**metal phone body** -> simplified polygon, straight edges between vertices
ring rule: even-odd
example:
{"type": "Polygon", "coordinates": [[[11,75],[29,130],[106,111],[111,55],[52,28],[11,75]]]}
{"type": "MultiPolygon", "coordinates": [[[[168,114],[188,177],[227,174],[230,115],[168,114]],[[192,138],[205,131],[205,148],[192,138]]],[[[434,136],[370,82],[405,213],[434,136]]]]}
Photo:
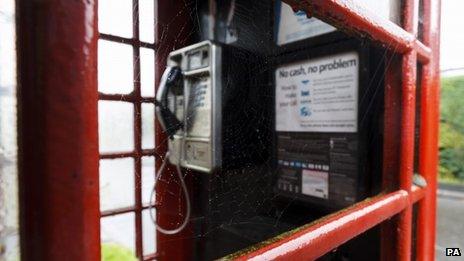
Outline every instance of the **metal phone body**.
{"type": "Polygon", "coordinates": [[[221,136],[221,78],[221,47],[209,41],[205,41],[171,52],[168,58],[167,66],[178,66],[182,69],[184,77],[183,93],[176,95],[170,95],[169,100],[169,105],[176,115],[178,119],[184,122],[183,129],[177,131],[172,140],[168,142],[170,153],[169,160],[171,164],[180,164],[180,166],[203,172],[210,172],[221,165],[222,152],[220,144],[221,136]]]}

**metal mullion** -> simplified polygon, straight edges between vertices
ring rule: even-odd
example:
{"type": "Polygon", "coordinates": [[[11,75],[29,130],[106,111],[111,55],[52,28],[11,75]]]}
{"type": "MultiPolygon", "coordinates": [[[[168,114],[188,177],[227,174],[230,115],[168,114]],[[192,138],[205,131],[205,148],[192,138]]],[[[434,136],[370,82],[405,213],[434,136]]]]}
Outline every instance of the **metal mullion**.
{"type": "Polygon", "coordinates": [[[152,253],[144,256],[143,259],[144,261],[148,261],[155,260],[160,256],[155,252],[156,253],[152,253]]]}
{"type": "MultiPolygon", "coordinates": [[[[101,211],[101,217],[105,217],[118,215],[127,213],[131,212],[135,212],[137,209],[137,208],[133,206],[128,206],[130,207],[125,207],[101,211]]],[[[143,205],[141,209],[144,210],[150,208],[150,206],[148,205],[143,205]]],[[[154,206],[155,208],[157,207],[155,206],[154,206]]]]}
{"type": "MultiPolygon", "coordinates": [[[[389,53],[386,60],[391,62],[386,63],[385,76],[384,119],[384,132],[390,135],[384,135],[383,140],[383,159],[382,182],[382,187],[384,191],[391,191],[397,188],[398,184],[399,154],[399,144],[397,139],[400,135],[400,125],[401,109],[399,105],[401,94],[401,82],[400,75],[401,61],[397,55],[393,53],[389,53]]],[[[381,261],[395,260],[396,234],[397,219],[393,218],[386,221],[381,224],[381,261]]]]}
{"type": "Polygon", "coordinates": [[[129,38],[113,35],[102,33],[99,34],[100,38],[100,39],[119,43],[132,45],[138,47],[142,47],[146,48],[155,49],[155,44],[141,41],[137,38],[129,38]]]}
{"type": "Polygon", "coordinates": [[[142,103],[149,103],[154,104],[155,100],[155,98],[153,97],[141,97],[140,100],[142,103]]]}
{"type": "MultiPolygon", "coordinates": [[[[401,105],[402,109],[401,116],[400,157],[399,180],[399,185],[400,189],[406,190],[410,196],[408,205],[399,215],[397,234],[398,238],[397,242],[397,260],[406,261],[411,260],[412,232],[412,200],[411,189],[414,165],[415,121],[416,99],[417,57],[417,53],[414,48],[413,50],[403,55],[402,60],[402,75],[401,73],[402,84],[401,105]]],[[[416,37],[418,28],[418,0],[406,0],[404,9],[403,26],[406,30],[416,37]]]]}
{"type": "Polygon", "coordinates": [[[416,256],[417,260],[435,260],[436,220],[436,195],[437,181],[436,176],[437,172],[438,130],[439,108],[439,75],[438,71],[439,65],[439,44],[440,12],[440,0],[424,0],[423,3],[423,19],[424,23],[423,30],[423,42],[433,50],[430,63],[423,66],[421,78],[421,82],[423,86],[421,94],[421,119],[419,147],[421,153],[419,156],[419,173],[426,179],[427,183],[424,200],[420,201],[418,207],[417,232],[417,241],[416,256]]]}
{"type": "Polygon", "coordinates": [[[125,94],[108,94],[99,92],[99,100],[110,101],[115,101],[128,102],[133,103],[136,98],[133,93],[125,94]]]}
{"type": "Polygon", "coordinates": [[[100,155],[100,159],[115,159],[120,158],[135,157],[139,155],[142,157],[148,156],[159,157],[159,155],[156,151],[155,149],[142,149],[138,155],[135,151],[123,152],[101,153],[100,155]]]}
{"type": "MultiPolygon", "coordinates": [[[[139,260],[143,260],[143,249],[142,226],[142,212],[141,173],[142,169],[141,162],[142,155],[141,132],[142,119],[141,118],[141,97],[140,74],[140,47],[133,45],[133,52],[134,90],[133,92],[134,100],[134,143],[135,153],[134,158],[135,162],[134,167],[134,183],[135,185],[134,190],[135,208],[134,212],[135,216],[135,242],[136,250],[135,248],[136,255],[139,260]]],[[[139,39],[139,0],[132,0],[133,30],[133,37],[138,43],[139,39]]]]}
{"type": "Polygon", "coordinates": [[[112,101],[117,101],[135,103],[133,102],[150,103],[154,103],[155,99],[154,97],[137,97],[134,93],[126,94],[113,94],[99,93],[99,100],[112,101]]]}
{"type": "MultiPolygon", "coordinates": [[[[410,194],[412,181],[414,165],[415,124],[416,80],[416,67],[417,61],[415,51],[413,51],[403,56],[402,63],[402,92],[401,96],[402,106],[401,118],[400,151],[399,185],[400,189],[404,189],[410,194]]],[[[399,216],[397,250],[397,260],[411,260],[411,244],[412,222],[412,207],[410,203],[407,208],[402,211],[399,216]]]]}
{"type": "Polygon", "coordinates": [[[416,39],[415,43],[415,47],[414,47],[417,51],[417,60],[423,64],[425,64],[429,63],[431,58],[432,54],[431,48],[426,45],[420,41],[416,39]]]}

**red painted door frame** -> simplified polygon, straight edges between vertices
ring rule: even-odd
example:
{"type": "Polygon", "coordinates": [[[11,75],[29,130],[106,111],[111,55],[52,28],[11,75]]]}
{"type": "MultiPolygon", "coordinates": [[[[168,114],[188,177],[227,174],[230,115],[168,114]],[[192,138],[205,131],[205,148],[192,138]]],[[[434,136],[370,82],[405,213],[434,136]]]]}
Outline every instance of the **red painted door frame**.
{"type": "Polygon", "coordinates": [[[17,12],[18,103],[19,187],[21,260],[100,260],[100,239],[99,206],[97,108],[97,2],[92,0],[71,1],[67,0],[17,0],[16,8],[17,12]]]}

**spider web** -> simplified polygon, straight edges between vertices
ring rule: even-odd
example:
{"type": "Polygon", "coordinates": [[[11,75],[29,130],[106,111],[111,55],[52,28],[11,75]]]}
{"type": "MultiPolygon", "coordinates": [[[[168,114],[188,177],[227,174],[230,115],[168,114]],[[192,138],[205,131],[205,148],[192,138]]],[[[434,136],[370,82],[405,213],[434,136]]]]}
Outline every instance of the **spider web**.
{"type": "MultiPolygon", "coordinates": [[[[195,26],[191,29],[191,21],[186,22],[174,33],[168,24],[161,33],[157,54],[166,57],[172,50],[170,46],[162,44],[169,34],[178,34],[174,38],[177,46],[188,46],[187,42],[182,42],[188,37],[193,43],[212,38],[223,43],[230,41],[229,45],[237,45],[247,51],[252,76],[249,80],[247,97],[239,96],[233,98],[246,100],[252,98],[245,111],[234,111],[248,119],[236,125],[234,129],[226,130],[228,137],[248,138],[250,130],[255,130],[255,140],[247,149],[260,151],[254,159],[239,167],[224,169],[212,174],[201,173],[184,169],[184,177],[190,185],[189,189],[192,205],[192,214],[188,231],[177,237],[167,239],[171,245],[186,239],[194,243],[194,259],[203,260],[216,259],[253,245],[315,220],[326,214],[311,205],[302,205],[296,197],[283,196],[275,187],[277,177],[275,123],[273,89],[275,88],[272,76],[275,70],[276,54],[273,46],[272,13],[273,5],[266,1],[242,1],[236,0],[217,4],[216,9],[233,10],[233,19],[228,11],[215,14],[220,21],[216,23],[218,30],[226,31],[226,36],[217,31],[209,31],[204,8],[208,4],[204,1],[197,1],[192,4],[184,2],[184,6],[171,20],[175,25],[182,16],[188,15],[195,26]],[[228,24],[231,20],[235,22],[232,26],[228,24]]],[[[163,189],[158,189],[156,195],[158,206],[156,214],[171,218],[170,224],[175,227],[180,224],[185,213],[185,206],[180,181],[171,167],[169,172],[165,172],[157,179],[163,189]],[[167,213],[163,205],[177,203],[175,213],[167,213]]],[[[373,76],[366,84],[369,93],[376,95],[383,92],[383,80],[371,80],[383,76],[385,67],[378,63],[371,72],[373,76]]],[[[374,98],[366,102],[365,110],[359,113],[362,121],[369,115],[376,114],[379,109],[374,98]]],[[[387,45],[383,48],[379,55],[387,67],[391,65],[394,58],[388,54],[387,49],[395,50],[396,46],[387,45]]],[[[368,146],[378,142],[378,137],[369,137],[368,146]]],[[[167,144],[167,139],[157,144],[157,149],[167,144]]],[[[237,150],[230,150],[223,153],[237,153],[237,150]]],[[[223,118],[232,116],[223,113],[223,118]]],[[[251,153],[243,151],[238,153],[251,153]]]]}

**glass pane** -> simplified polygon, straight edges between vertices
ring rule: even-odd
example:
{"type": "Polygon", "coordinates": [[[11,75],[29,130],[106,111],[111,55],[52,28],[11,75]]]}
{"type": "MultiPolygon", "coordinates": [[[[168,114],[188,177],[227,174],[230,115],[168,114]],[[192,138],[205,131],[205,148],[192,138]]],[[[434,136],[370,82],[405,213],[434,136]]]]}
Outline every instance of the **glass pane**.
{"type": "Polygon", "coordinates": [[[114,94],[129,94],[133,89],[133,63],[132,59],[133,55],[132,48],[130,45],[123,44],[102,40],[98,40],[98,88],[100,92],[114,94]]]}
{"type": "MultiPolygon", "coordinates": [[[[142,225],[143,233],[142,231],[143,241],[143,251],[144,255],[146,255],[151,254],[156,252],[156,240],[155,235],[156,231],[153,222],[150,217],[149,210],[144,210],[142,213],[142,225]]],[[[155,216],[155,211],[153,214],[154,218],[155,216]]]]}
{"type": "Polygon", "coordinates": [[[148,204],[150,199],[150,195],[153,187],[155,171],[155,162],[154,157],[143,157],[142,160],[142,201],[144,205],[148,204]]]}
{"type": "Polygon", "coordinates": [[[133,105],[129,103],[113,101],[99,101],[99,144],[100,152],[111,152],[132,151],[134,148],[133,139],[134,135],[133,130],[133,105]]]}
{"type": "Polygon", "coordinates": [[[102,33],[126,37],[128,38],[132,37],[133,33],[132,28],[132,0],[98,0],[98,21],[99,31],[102,33]]]}
{"type": "Polygon", "coordinates": [[[16,1],[12,0],[5,0],[0,2],[0,112],[0,260],[20,260],[19,216],[18,189],[18,174],[17,153],[18,149],[17,142],[17,110],[16,79],[16,32],[15,5],[16,1]]]}
{"type": "Polygon", "coordinates": [[[100,160],[100,208],[102,211],[107,210],[124,207],[134,206],[134,160],[131,158],[125,158],[121,159],[100,160]]]}
{"type": "Polygon", "coordinates": [[[135,249],[135,234],[134,213],[129,213],[125,214],[117,215],[115,216],[105,217],[101,219],[101,232],[102,254],[102,260],[108,260],[110,255],[112,256],[112,260],[132,260],[132,258],[129,259],[127,256],[134,257],[135,249]]]}
{"type": "MultiPolygon", "coordinates": [[[[142,201],[144,205],[148,204],[153,186],[154,182],[155,169],[154,167],[155,161],[155,157],[142,157],[142,201]]],[[[155,234],[155,228],[149,214],[149,210],[144,210],[142,215],[143,229],[143,249],[145,255],[149,254],[154,253],[156,249],[155,234]]],[[[156,215],[154,210],[153,215],[154,216],[156,215]]]]}
{"type": "Polygon", "coordinates": [[[154,123],[155,111],[154,104],[148,103],[143,103],[142,106],[142,148],[146,149],[151,148],[149,149],[154,148],[154,123]]]}
{"type": "Polygon", "coordinates": [[[155,88],[154,69],[155,71],[154,64],[154,52],[152,49],[144,48],[140,48],[140,52],[141,74],[141,95],[145,97],[154,97],[155,93],[155,88]]]}
{"type": "Polygon", "coordinates": [[[155,21],[154,14],[154,0],[139,0],[139,8],[140,40],[142,41],[152,43],[154,42],[154,25],[155,21]]]}

